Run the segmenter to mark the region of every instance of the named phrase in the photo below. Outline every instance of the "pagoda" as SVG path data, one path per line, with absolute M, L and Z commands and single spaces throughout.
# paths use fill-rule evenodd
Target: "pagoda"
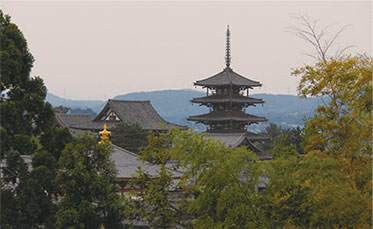
M 230 31 L 228 25 L 226 33 L 226 50 L 225 61 L 226 67 L 220 72 L 206 79 L 196 81 L 194 85 L 207 89 L 207 97 L 194 98 L 191 102 L 206 106 L 210 108 L 210 112 L 206 114 L 191 116 L 187 120 L 194 121 L 207 125 L 207 136 L 220 140 L 226 143 L 231 142 L 230 147 L 235 141 L 234 145 L 238 146 L 249 143 L 247 141 L 267 139 L 265 137 L 246 131 L 246 126 L 256 123 L 269 121 L 265 117 L 261 117 L 248 114 L 243 111 L 249 106 L 254 106 L 265 102 L 261 99 L 254 98 L 249 96 L 249 89 L 263 86 L 260 82 L 249 79 L 233 71 L 231 67 L 230 38 Z

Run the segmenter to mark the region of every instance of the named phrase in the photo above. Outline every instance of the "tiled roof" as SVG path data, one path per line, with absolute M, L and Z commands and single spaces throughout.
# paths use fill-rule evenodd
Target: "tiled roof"
M 193 121 L 206 122 L 213 121 L 217 122 L 226 121 L 235 121 L 251 123 L 268 121 L 266 118 L 252 115 L 244 113 L 243 111 L 213 111 L 209 113 L 201 115 L 194 116 L 190 116 L 187 120 Z
M 82 123 L 87 122 L 93 120 L 93 116 L 90 114 L 73 114 L 59 113 L 55 113 L 55 120 L 58 126 L 65 127 L 70 127 L 73 125 Z
M 246 139 L 246 134 L 244 133 L 207 133 L 206 137 L 209 138 L 210 138 L 216 141 L 221 141 L 225 146 L 234 148 L 240 146 L 242 142 Z
M 265 102 L 261 99 L 258 99 L 241 95 L 235 95 L 219 94 L 216 94 L 205 97 L 196 98 L 192 99 L 193 104 L 194 103 L 226 103 L 230 102 L 237 103 L 254 104 L 263 103 Z
M 136 172 L 139 166 L 141 167 L 143 171 L 154 177 L 158 177 L 158 172 L 162 168 L 158 165 L 152 165 L 149 163 L 138 160 L 138 155 L 135 154 L 129 151 L 115 145 L 112 145 L 114 150 L 113 154 L 111 155 L 111 159 L 112 159 L 118 172 L 116 179 L 128 179 L 135 178 L 137 174 Z M 170 168 L 167 169 L 173 174 L 173 178 L 180 178 L 183 174 Z
M 245 145 L 254 152 L 255 152 L 259 159 L 264 160 L 269 160 L 272 158 L 270 155 L 266 155 L 261 152 L 258 148 L 256 148 L 252 141 L 259 140 L 268 139 L 268 137 L 249 132 L 245 132 L 243 133 L 207 133 L 206 138 L 208 138 L 212 139 L 216 141 L 219 141 L 225 145 L 225 146 L 233 148 L 240 147 L 240 146 Z
M 104 124 L 107 124 L 107 128 L 109 129 L 120 123 L 120 121 L 112 121 L 106 120 L 108 121 L 92 121 L 76 124 L 71 126 L 72 129 L 89 130 L 101 130 L 104 128 Z
M 112 127 L 123 121 L 130 124 L 137 122 L 143 129 L 148 130 L 161 130 L 162 128 L 169 129 L 174 128 L 186 130 L 188 126 L 184 126 L 167 122 L 158 114 L 149 101 L 138 101 L 116 100 L 109 100 L 107 104 L 94 120 L 88 122 L 77 124 L 71 127 L 76 129 L 93 130 L 99 130 L 103 129 L 104 122 L 108 125 L 108 129 Z M 101 120 L 106 114 L 110 109 L 115 112 L 118 117 L 120 121 Z
M 233 71 L 230 67 L 226 67 L 223 71 L 215 75 L 205 79 L 201 80 L 195 82 L 194 85 L 199 86 L 212 87 L 228 85 L 233 85 L 243 87 L 250 88 L 262 86 L 262 84 L 256 81 L 255 81 L 248 79 Z

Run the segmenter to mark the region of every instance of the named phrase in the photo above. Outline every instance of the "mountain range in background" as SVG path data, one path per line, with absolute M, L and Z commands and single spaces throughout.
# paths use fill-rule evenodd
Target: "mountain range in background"
M 305 99 L 292 95 L 254 94 L 251 97 L 263 99 L 266 102 L 262 105 L 251 106 L 245 109 L 247 113 L 268 118 L 269 122 L 256 125 L 250 125 L 248 130 L 256 132 L 262 131 L 270 122 L 274 123 L 285 128 L 292 128 L 304 125 L 304 119 L 312 117 L 315 109 L 320 104 L 320 100 L 316 98 L 309 98 Z M 146 92 L 138 92 L 115 96 L 113 99 L 120 100 L 149 100 L 156 110 L 165 120 L 170 122 L 188 126 L 200 131 L 204 130 L 204 125 L 187 121 L 186 118 L 191 115 L 203 114 L 208 112 L 209 108 L 195 104 L 191 104 L 190 99 L 198 97 L 202 97 L 207 95 L 203 92 L 195 90 L 181 89 L 183 90 L 166 90 Z M 65 99 L 48 92 L 46 100 L 55 107 L 60 105 L 71 108 L 71 113 L 92 113 L 94 116 L 99 113 L 106 103 L 106 101 L 96 100 L 79 100 Z

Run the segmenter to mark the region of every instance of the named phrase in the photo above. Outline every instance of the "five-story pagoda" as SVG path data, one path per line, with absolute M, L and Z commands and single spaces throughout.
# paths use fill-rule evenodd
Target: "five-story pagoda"
M 192 102 L 207 106 L 211 108 L 211 112 L 203 115 L 189 116 L 188 121 L 196 121 L 208 125 L 207 131 L 209 136 L 223 141 L 227 138 L 232 138 L 232 136 L 240 136 L 241 139 L 252 140 L 258 140 L 266 138 L 246 131 L 246 126 L 255 123 L 269 121 L 265 118 L 252 115 L 245 113 L 244 110 L 246 107 L 264 103 L 263 99 L 258 99 L 249 97 L 249 89 L 262 86 L 262 84 L 256 81 L 251 80 L 233 71 L 233 70 L 230 66 L 231 62 L 230 47 L 230 31 L 228 26 L 226 34 L 226 52 L 225 61 L 226 65 L 225 69 L 221 72 L 208 78 L 194 82 L 194 86 L 201 86 L 207 89 L 207 97 L 193 98 Z M 242 143 L 234 146 L 237 146 L 244 144 Z M 242 134 L 246 135 L 243 139 Z

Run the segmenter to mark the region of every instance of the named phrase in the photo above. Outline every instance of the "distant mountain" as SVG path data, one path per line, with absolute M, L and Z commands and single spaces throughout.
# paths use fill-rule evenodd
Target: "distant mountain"
M 171 122 L 189 126 L 202 131 L 204 125 L 199 125 L 192 122 L 188 122 L 186 118 L 191 115 L 202 114 L 208 112 L 208 108 L 197 104 L 193 104 L 189 101 L 193 98 L 205 96 L 204 92 L 193 90 L 161 90 L 163 91 L 142 92 L 130 93 L 116 96 L 112 99 L 123 100 L 149 100 L 160 115 L 166 120 Z M 273 122 L 286 128 L 289 128 L 303 125 L 303 119 L 311 117 L 314 113 L 314 109 L 319 105 L 319 100 L 314 98 L 305 99 L 292 95 L 255 94 L 252 97 L 264 99 L 265 104 L 247 108 L 245 112 L 255 115 L 267 117 L 269 122 Z M 85 109 L 90 108 L 98 114 L 107 101 L 89 100 L 76 100 L 64 99 L 49 93 L 46 100 L 54 106 L 62 105 L 68 107 Z M 257 125 L 251 125 L 249 130 L 256 131 L 263 130 L 268 123 Z
M 53 94 L 48 92 L 45 100 L 50 103 L 53 107 L 59 106 L 63 106 L 68 107 L 73 109 L 76 108 L 85 109 L 89 108 L 93 110 L 93 111 L 97 113 L 98 111 L 102 109 L 106 102 L 105 101 L 97 100 L 75 100 L 62 98 Z

